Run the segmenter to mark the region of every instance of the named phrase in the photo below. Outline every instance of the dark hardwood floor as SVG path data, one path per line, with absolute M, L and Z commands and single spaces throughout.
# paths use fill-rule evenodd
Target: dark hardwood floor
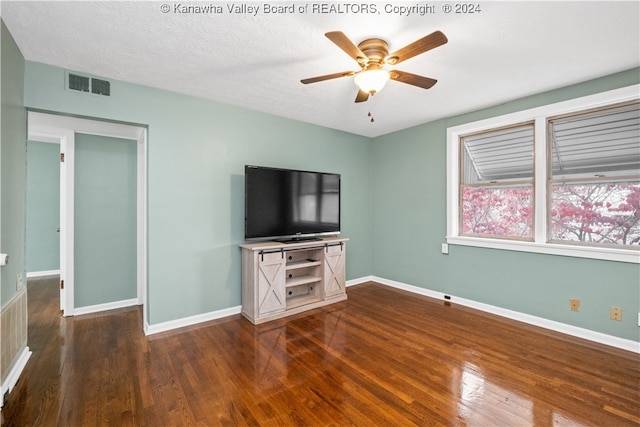
M 251 425 L 284 426 L 393 426 L 397 425 L 490 426 L 617 426 L 640 425 L 640 355 L 600 345 L 372 283 L 348 288 L 349 300 L 292 317 L 255 326 L 238 315 L 171 332 L 144 337 L 139 307 L 63 319 L 58 310 L 58 293 L 55 280 L 29 282 L 29 345 L 33 354 L 17 386 L 6 398 L 2 414 L 2 426 L 132 426 L 234 426 Z

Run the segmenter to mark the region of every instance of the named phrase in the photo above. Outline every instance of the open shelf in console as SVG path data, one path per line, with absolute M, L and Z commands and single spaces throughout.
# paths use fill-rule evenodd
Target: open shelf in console
M 306 275 L 298 276 L 286 279 L 286 288 L 294 287 L 308 284 L 318 282 L 322 280 L 320 276 Z
M 321 260 L 323 255 L 321 248 L 305 248 L 287 251 L 285 267 L 286 272 L 285 287 L 286 308 L 290 308 L 299 306 L 322 300 L 324 296 L 322 289 L 322 264 Z
M 320 287 L 319 280 L 313 280 L 315 281 L 296 284 L 287 284 L 286 293 L 286 307 L 289 308 L 295 307 L 322 300 L 322 295 L 320 291 Z
M 290 270 L 304 268 L 312 267 L 321 265 L 321 261 L 311 260 L 301 260 L 303 261 L 289 262 L 286 265 L 286 270 Z

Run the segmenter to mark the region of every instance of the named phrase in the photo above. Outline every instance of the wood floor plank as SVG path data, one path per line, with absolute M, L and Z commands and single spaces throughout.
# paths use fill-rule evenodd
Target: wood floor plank
M 29 345 L 33 353 L 17 386 L 5 398 L 1 426 L 410 426 L 640 426 L 640 355 L 572 337 L 370 282 L 348 288 L 349 300 L 257 326 L 238 315 L 148 337 L 143 334 L 141 308 L 129 308 L 69 318 L 59 316 L 57 280 L 29 282 Z

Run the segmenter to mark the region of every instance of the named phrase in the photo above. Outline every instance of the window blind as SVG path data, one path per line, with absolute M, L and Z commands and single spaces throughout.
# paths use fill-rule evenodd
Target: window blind
M 640 102 L 632 104 L 565 118 L 550 120 L 550 131 L 552 142 L 552 168 L 554 175 L 562 175 L 634 170 L 640 170 Z
M 527 125 L 463 137 L 464 157 L 463 162 L 464 183 L 469 184 L 481 182 L 532 178 L 534 163 L 534 131 L 532 123 Z

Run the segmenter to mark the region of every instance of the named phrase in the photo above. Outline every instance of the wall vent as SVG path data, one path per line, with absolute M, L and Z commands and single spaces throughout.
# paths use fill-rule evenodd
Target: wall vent
M 110 96 L 110 82 L 108 81 L 95 78 L 91 78 L 91 92 L 99 95 Z
M 90 88 L 90 80 L 88 77 L 76 75 L 70 73 L 68 76 L 68 88 L 74 90 L 85 92 L 89 92 Z
M 110 96 L 111 90 L 111 85 L 109 81 L 92 77 L 71 73 L 67 73 L 67 88 L 70 90 L 105 96 Z

